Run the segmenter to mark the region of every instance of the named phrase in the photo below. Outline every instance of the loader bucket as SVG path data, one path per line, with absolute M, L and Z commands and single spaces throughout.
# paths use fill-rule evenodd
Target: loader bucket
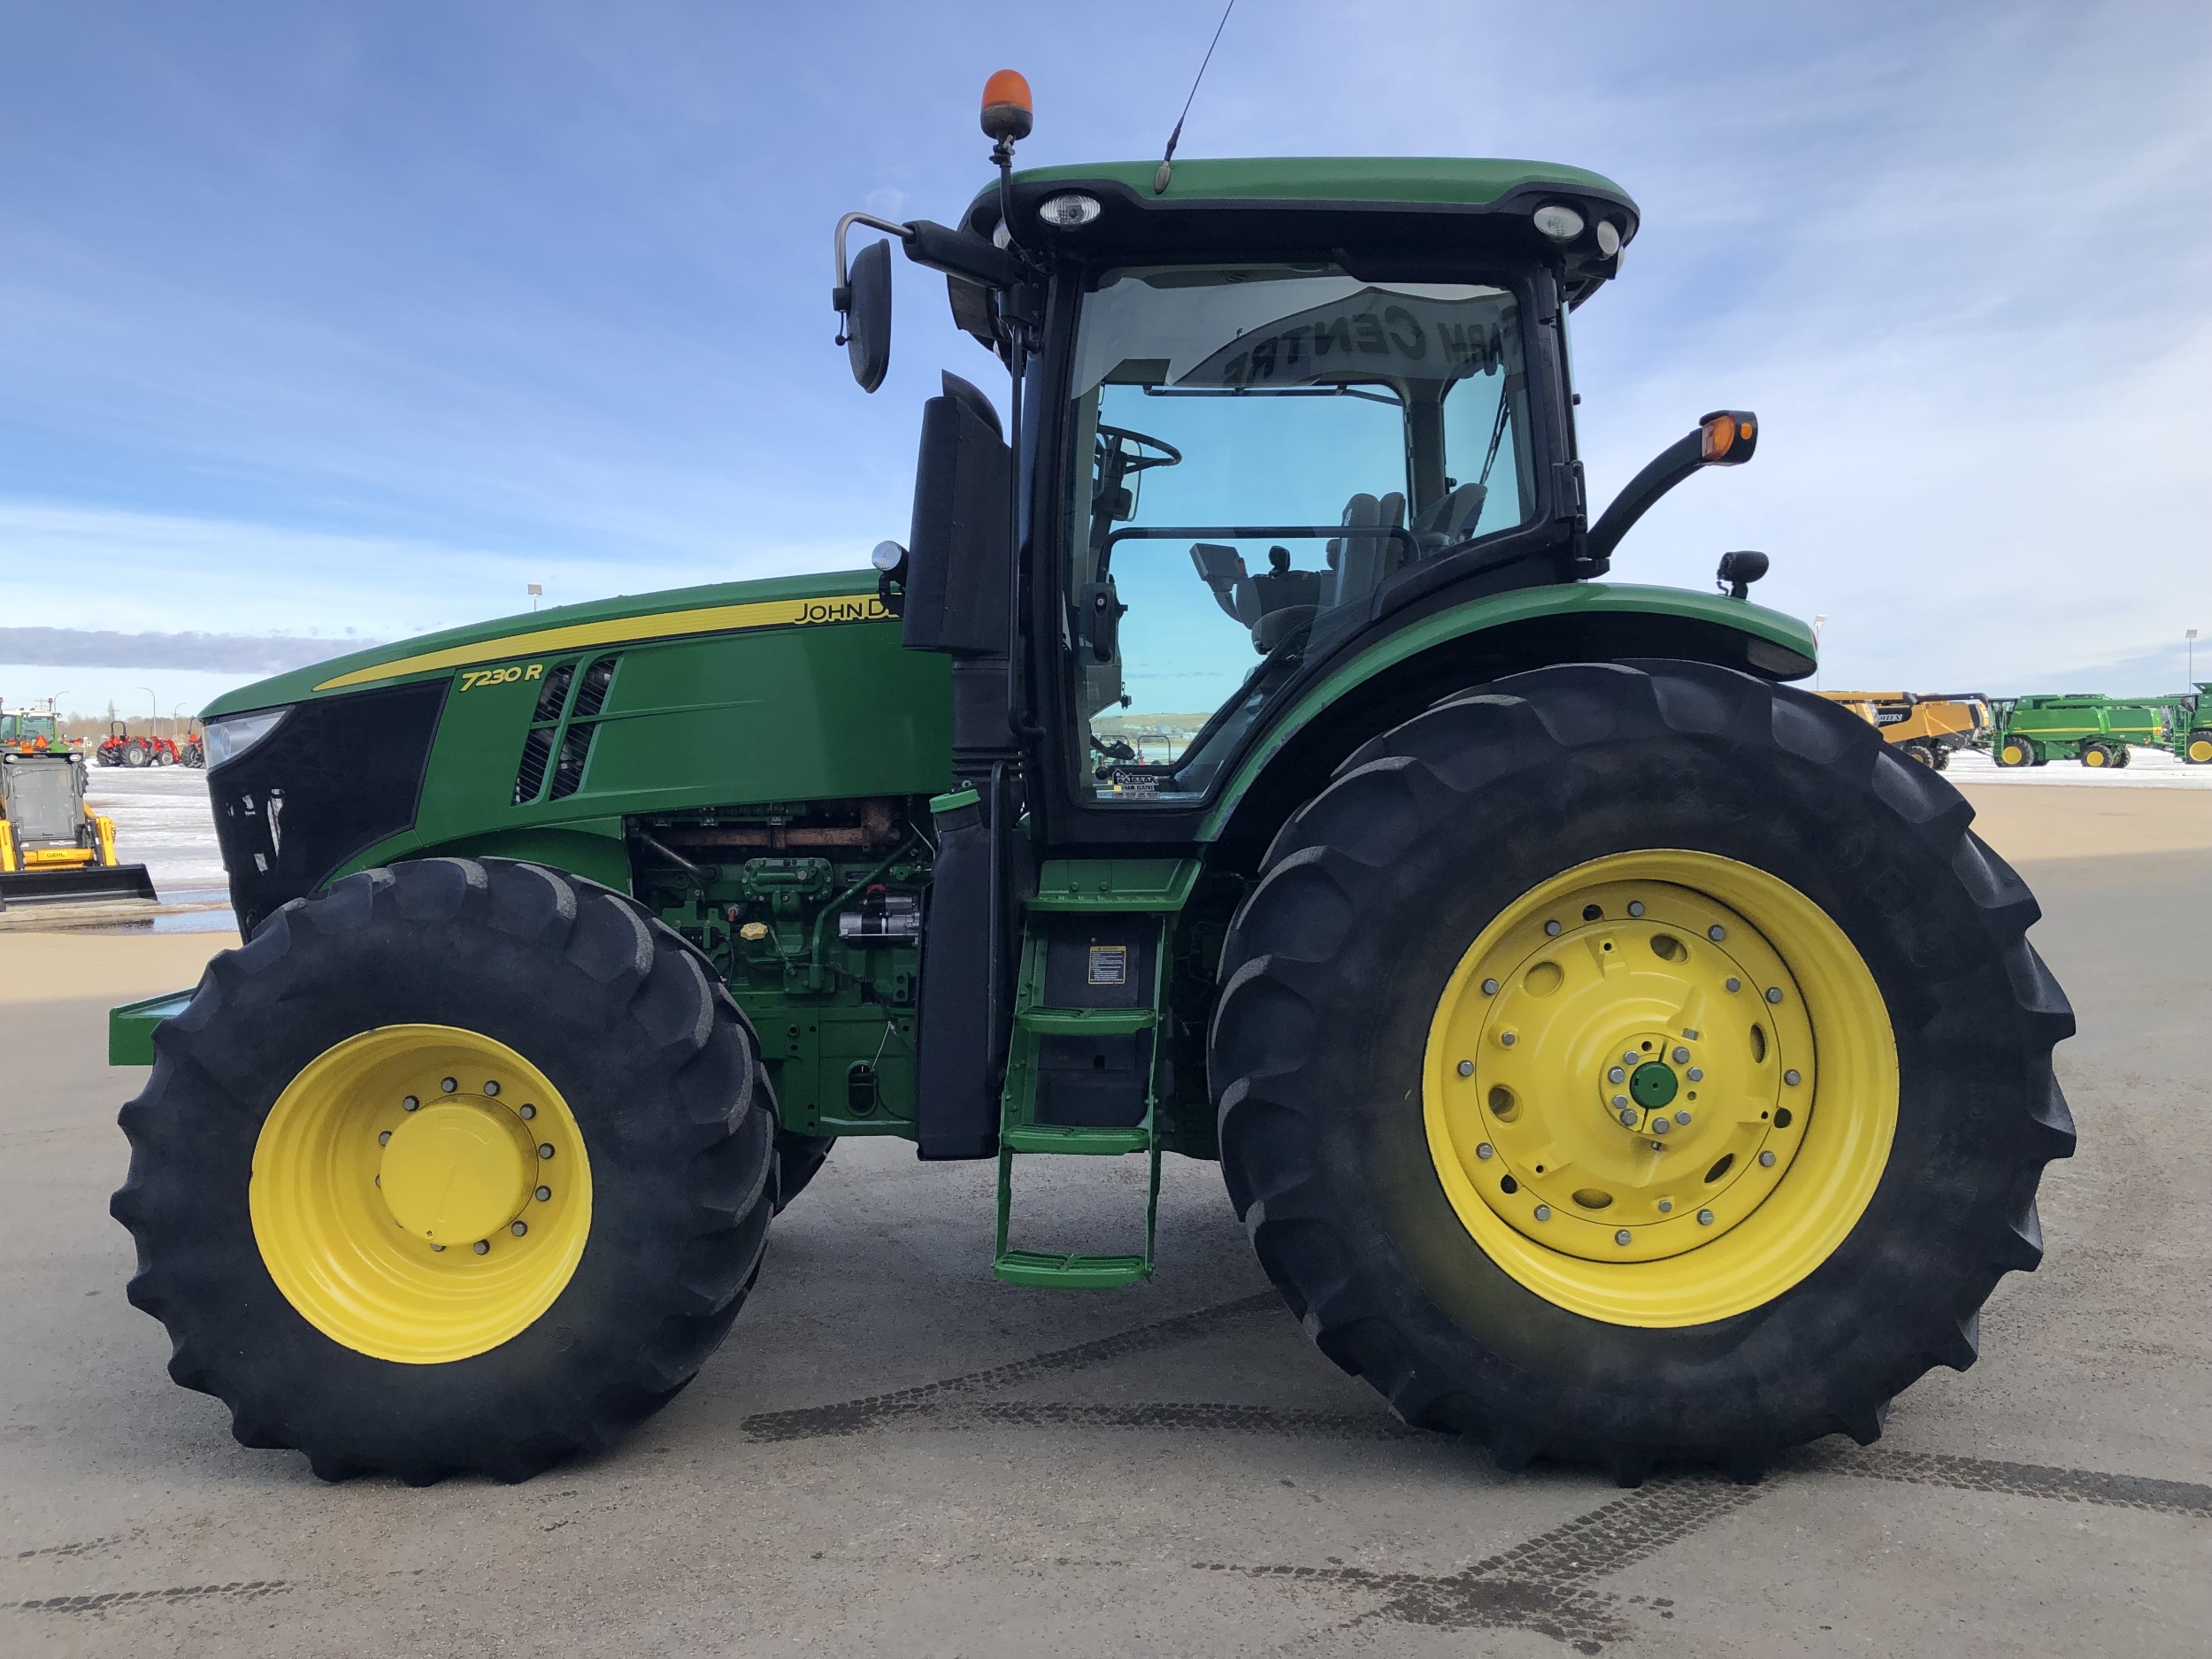
M 88 865 L 61 866 L 0 873 L 0 910 L 50 903 L 135 901 L 157 903 L 157 895 L 147 868 L 143 864 Z

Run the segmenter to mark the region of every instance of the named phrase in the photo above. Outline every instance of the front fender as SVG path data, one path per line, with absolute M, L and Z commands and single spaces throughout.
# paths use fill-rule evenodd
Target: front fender
M 1277 716 L 1266 734 L 1245 758 L 1202 822 L 1201 840 L 1266 844 L 1285 818 L 1317 791 L 1333 769 L 1362 743 L 1452 692 L 1553 663 L 1663 657 L 1705 662 L 1783 682 L 1805 678 L 1815 670 L 1816 644 L 1811 628 L 1796 618 L 1747 602 L 1675 588 L 1625 584 L 1574 583 L 1521 588 L 1452 606 L 1398 629 L 1340 664 Z

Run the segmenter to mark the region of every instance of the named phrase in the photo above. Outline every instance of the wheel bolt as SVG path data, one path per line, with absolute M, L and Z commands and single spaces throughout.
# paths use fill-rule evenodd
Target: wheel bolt
M 1486 1161 L 1491 1159 L 1494 1155 L 1494 1148 L 1489 1142 L 1479 1143 L 1476 1150 L 1478 1158 Z
M 1534 1210 L 1534 1218 L 1540 1222 L 1548 1221 L 1551 1217 L 1552 1212 L 1550 1207 L 1545 1204 L 1539 1204 Z
M 1627 907 L 1627 912 L 1632 918 L 1640 918 L 1645 914 L 1646 907 L 1640 901 L 1632 901 Z
M 1671 1199 L 1663 1198 L 1657 1202 L 1656 1207 L 1660 1213 L 1668 1214 L 1671 1212 L 1673 1206 Z
M 1498 994 L 1500 984 L 1495 978 L 1486 978 L 1481 983 L 1481 992 L 1487 996 L 1494 996 Z
M 1517 1040 L 1517 1033 L 1511 1030 L 1506 1030 L 1500 1034 L 1499 1041 L 1502 1047 L 1510 1047 L 1514 1045 Z
M 1674 1120 L 1678 1125 L 1686 1126 L 1693 1121 L 1693 1115 L 1686 1110 L 1677 1111 L 1674 1117 Z
M 1632 1240 L 1632 1235 L 1630 1230 L 1624 1228 L 1617 1231 L 1615 1237 L 1617 1245 L 1627 1246 Z
M 521 1237 L 526 1235 L 528 1230 L 526 1223 L 520 1220 L 517 1220 L 511 1225 L 510 1232 L 514 1237 Z
M 1709 927 L 1707 931 L 1709 939 L 1718 943 L 1726 938 L 1726 929 L 1721 926 L 1717 924 Z
M 1798 1086 L 1801 1080 L 1801 1073 L 1797 1070 L 1792 1069 L 1785 1071 L 1784 1076 L 1784 1080 L 1786 1085 L 1793 1087 Z
M 542 1160 L 550 1160 L 555 1155 L 555 1149 L 550 1143 L 541 1143 L 537 1149 L 539 1157 Z
M 411 1112 L 419 1109 L 419 1102 L 416 1096 L 410 1095 L 403 1098 L 401 1103 L 403 1110 Z
M 391 1131 L 380 1132 L 378 1137 L 378 1142 L 380 1146 L 388 1145 L 391 1139 Z
M 549 1187 L 539 1186 L 534 1192 L 534 1196 L 537 1201 L 541 1202 L 549 1201 L 552 1196 L 552 1192 Z
M 1704 1075 L 1702 1068 L 1692 1067 L 1686 1073 L 1687 1080 L 1693 1082 L 1701 1081 Z
M 1651 1127 L 1652 1133 L 1663 1135 L 1671 1132 L 1671 1125 L 1670 1121 L 1663 1117 L 1654 1118 Z
M 1623 1110 L 1618 1114 L 1619 1120 L 1624 1125 L 1633 1126 L 1637 1122 L 1637 1113 L 1632 1110 Z
M 1640 1054 L 1634 1048 L 1623 1051 L 1623 1060 L 1626 1064 L 1632 1065 L 1638 1064 L 1640 1060 Z
M 1709 1209 L 1701 1209 L 1697 1213 L 1697 1220 L 1701 1225 L 1712 1225 L 1715 1220 L 1714 1212 Z
M 433 1243 L 429 1246 L 433 1253 L 443 1253 L 447 1247 L 441 1244 Z
M 1612 1103 L 1616 1109 L 1626 1109 L 1630 1103 L 1627 1095 L 1617 1094 L 1612 1096 Z
M 1766 1001 L 1770 1004 L 1779 1004 L 1783 999 L 1783 994 L 1779 987 L 1770 987 L 1764 994 Z
M 1676 1064 L 1685 1064 L 1690 1059 L 1690 1052 L 1686 1048 L 1678 1046 L 1673 1051 L 1672 1056 Z
M 1545 923 L 1544 931 L 1548 936 L 1557 936 L 1563 932 L 1562 924 L 1556 920 L 1548 920 Z
M 1758 1156 L 1758 1161 L 1762 1167 L 1771 1168 L 1777 1161 L 1775 1153 L 1770 1150 L 1763 1150 Z
M 457 1088 L 457 1080 L 450 1076 L 442 1079 L 441 1086 L 443 1092 L 449 1094 L 456 1092 Z
M 496 1097 L 500 1093 L 500 1085 L 495 1080 L 488 1080 L 483 1087 L 482 1093 L 488 1097 Z
M 1473 1062 L 1469 1059 L 1463 1059 L 1457 1063 L 1456 1069 L 1457 1074 L 1463 1078 L 1471 1076 L 1475 1069 Z
M 1616 1065 L 1608 1072 L 1608 1080 L 1614 1084 L 1620 1084 L 1625 1081 L 1626 1074 L 1624 1068 Z
M 518 1115 L 525 1120 L 534 1119 L 537 1114 L 537 1110 L 534 1104 L 525 1102 L 518 1110 Z
M 488 1255 L 490 1248 L 488 1240 L 479 1240 L 472 1247 L 474 1253 L 480 1256 Z
M 1731 994 L 1739 993 L 1741 987 L 1741 983 L 1740 979 L 1731 976 L 1724 981 L 1724 988 Z

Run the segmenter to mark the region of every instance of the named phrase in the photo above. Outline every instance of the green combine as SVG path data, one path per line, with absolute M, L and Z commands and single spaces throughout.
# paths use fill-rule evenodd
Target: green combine
M 2170 748 L 2188 757 L 2187 714 L 2182 716 L 2178 734 L 2170 728 L 2170 699 L 2116 699 L 2095 694 L 2035 694 L 1995 703 L 1992 753 L 1999 767 L 2016 768 L 2070 759 L 2092 770 L 2128 766 L 2134 746 Z M 2212 760 L 2212 741 L 2205 743 L 2205 757 Z
M 732 1327 L 773 1228 L 841 1137 L 902 1137 L 924 1158 L 996 1161 L 997 1239 L 976 1265 L 1022 1286 L 1110 1288 L 1152 1271 L 1150 1202 L 1120 1238 L 1068 1238 L 1010 1199 L 1026 1159 L 1141 1159 L 1154 1198 L 1164 1156 L 1216 1161 L 1266 1274 L 1320 1349 L 1413 1424 L 1469 1436 L 1506 1465 L 1583 1460 L 1632 1484 L 1655 1463 L 1714 1463 L 1747 1479 L 1789 1446 L 1835 1432 L 1874 1440 L 1893 1398 L 1932 1366 L 1974 1360 L 1979 1309 L 2003 1272 L 2037 1265 L 2039 1171 L 2075 1143 L 2050 1058 L 2073 1017 L 2026 938 L 2036 902 L 1971 830 L 1965 801 L 1854 714 L 1793 687 L 1815 665 L 1808 626 L 1747 600 L 1764 556 L 1728 554 L 1717 594 L 1606 580 L 1624 533 L 1676 483 L 1752 457 L 1759 424 L 1733 411 L 1705 417 L 1593 514 L 1576 446 L 1568 317 L 1618 273 L 1639 211 L 1598 174 L 1522 160 L 1231 160 L 1011 170 L 1027 89 L 1001 74 L 985 103 L 998 175 L 952 227 L 851 216 L 837 228 L 837 304 L 856 376 L 872 390 L 888 361 L 892 248 L 946 280 L 953 319 L 1000 365 L 1002 401 L 951 375 L 924 407 L 910 533 L 857 573 L 708 587 L 519 617 L 381 648 L 228 695 L 207 711 L 208 780 L 244 946 L 214 959 L 196 990 L 116 1011 L 112 1057 L 154 1070 L 123 1116 L 133 1162 L 112 1207 L 138 1242 L 131 1299 L 168 1326 L 176 1381 L 221 1397 L 244 1444 L 300 1448 L 319 1474 L 524 1476 L 611 1441 L 684 1386 Z

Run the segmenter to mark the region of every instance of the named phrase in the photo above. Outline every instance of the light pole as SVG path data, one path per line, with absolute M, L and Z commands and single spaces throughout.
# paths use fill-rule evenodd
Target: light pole
M 2198 637 L 2199 630 L 2193 626 L 2185 630 L 2185 637 L 2187 643 L 2188 654 L 2188 680 L 2191 686 L 2194 687 L 2193 668 L 2193 645 Z
M 149 736 L 158 737 L 158 723 L 159 719 L 157 698 L 154 691 L 150 688 L 142 687 L 138 688 L 150 697 L 150 721 L 151 728 Z
M 1824 614 L 1816 614 L 1812 622 L 1816 649 L 1816 692 L 1822 688 L 1823 676 L 1821 659 L 1821 632 L 1827 619 Z
M 538 607 L 538 602 L 543 592 L 542 585 L 535 582 L 527 584 L 527 593 L 531 600 L 531 611 L 534 613 Z

